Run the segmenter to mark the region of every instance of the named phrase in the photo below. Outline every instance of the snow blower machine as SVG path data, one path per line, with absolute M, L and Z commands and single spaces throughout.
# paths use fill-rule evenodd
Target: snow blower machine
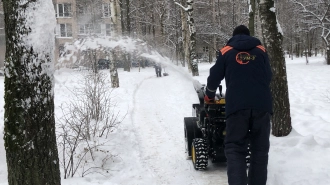
M 202 170 L 206 169 L 210 157 L 212 163 L 221 162 L 226 162 L 226 159 L 224 151 L 224 141 L 226 133 L 225 101 L 224 93 L 223 95 L 222 91 L 222 87 L 223 86 L 219 85 L 219 93 L 216 94 L 215 101 L 211 103 L 204 103 L 205 88 L 205 84 L 202 85 L 199 81 L 194 81 L 194 87 L 198 96 L 199 100 L 199 104 L 192 104 L 192 117 L 184 117 L 184 128 L 185 144 L 187 159 L 191 158 L 193 165 L 196 170 Z M 249 158 L 247 154 L 247 163 Z

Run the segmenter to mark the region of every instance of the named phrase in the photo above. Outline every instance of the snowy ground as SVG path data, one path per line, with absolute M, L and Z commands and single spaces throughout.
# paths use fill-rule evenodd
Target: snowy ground
M 190 74 L 183 68 L 170 65 L 166 60 L 155 57 L 156 60 L 160 60 L 167 65 L 166 70 L 170 76 L 157 78 L 153 68 L 141 69 L 141 73 L 137 68 L 133 68 L 131 72 L 125 72 L 119 68 L 120 87 L 113 92 L 114 99 L 118 104 L 118 108 L 124 115 L 127 111 L 126 117 L 117 130 L 111 134 L 111 143 L 107 146 L 111 153 L 116 156 L 109 163 L 110 169 L 108 174 L 91 174 L 83 178 L 78 175 L 73 178 L 61 180 L 63 185 L 99 184 L 108 185 L 186 185 L 194 184 L 207 185 L 217 184 L 227 185 L 226 164 L 209 164 L 207 171 L 195 171 L 190 160 L 185 160 L 184 145 L 183 118 L 191 116 L 191 105 L 198 102 L 197 96 L 192 85 L 192 80 L 196 79 L 205 84 L 211 64 L 203 64 L 199 66 L 200 76 L 192 78 Z M 268 185 L 330 185 L 330 169 L 330 85 L 328 81 L 330 77 L 330 66 L 324 65 L 324 59 L 319 57 L 310 58 L 310 64 L 306 65 L 304 59 L 287 59 L 287 67 L 293 131 L 289 136 L 280 138 L 271 136 L 271 146 L 269 162 Z M 68 101 L 69 90 L 82 78 L 82 72 L 69 70 L 61 70 L 56 72 L 55 101 L 56 107 L 55 112 L 57 116 L 61 115 L 59 107 L 62 103 Z M 7 178 L 5 152 L 2 139 L 0 139 L 0 185 L 8 184 Z M 0 129 L 3 129 L 3 98 L 0 98 Z M 0 97 L 3 97 L 3 77 L 0 77 Z

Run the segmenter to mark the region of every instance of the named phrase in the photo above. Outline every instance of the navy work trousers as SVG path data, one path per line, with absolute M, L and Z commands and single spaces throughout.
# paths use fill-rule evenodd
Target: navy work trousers
M 269 141 L 270 133 L 270 115 L 268 112 L 250 109 L 246 109 L 235 112 L 227 117 L 226 124 L 225 153 L 227 160 L 227 172 L 229 185 L 265 185 L 267 180 L 267 175 L 268 155 L 270 143 Z M 250 143 L 251 156 L 250 161 L 250 166 L 247 174 L 246 160 L 248 143 Z

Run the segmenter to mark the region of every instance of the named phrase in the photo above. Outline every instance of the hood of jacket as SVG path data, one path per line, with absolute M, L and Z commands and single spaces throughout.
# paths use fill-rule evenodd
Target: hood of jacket
M 248 51 L 256 47 L 257 45 L 261 45 L 261 44 L 260 40 L 254 37 L 253 37 L 246 35 L 236 35 L 232 37 L 227 43 L 228 46 L 232 46 L 235 49 L 241 51 Z

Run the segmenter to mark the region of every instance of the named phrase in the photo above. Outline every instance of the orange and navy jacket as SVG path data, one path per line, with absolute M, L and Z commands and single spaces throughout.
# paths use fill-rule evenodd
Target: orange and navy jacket
M 226 86 L 226 114 L 227 118 L 231 114 L 239 110 L 248 109 L 254 109 L 268 112 L 272 114 L 272 99 L 269 85 L 271 81 L 272 75 L 268 55 L 265 48 L 261 44 L 261 42 L 257 38 L 246 35 L 234 35 L 228 42 L 220 51 L 215 65 L 210 68 L 210 73 L 207 79 L 206 95 L 210 98 L 214 98 L 217 89 L 221 81 L 225 78 Z

